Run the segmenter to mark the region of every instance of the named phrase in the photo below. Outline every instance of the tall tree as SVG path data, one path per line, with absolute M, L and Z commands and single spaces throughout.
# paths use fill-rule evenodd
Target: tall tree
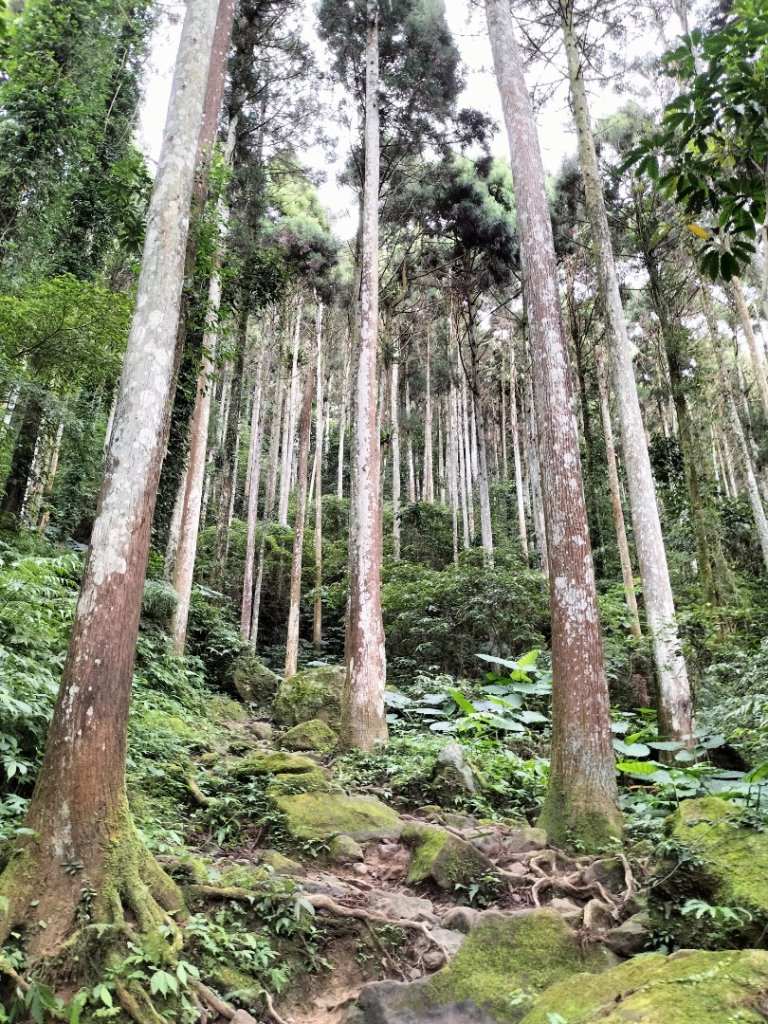
M 597 849 L 621 832 L 610 724 L 610 712 L 576 429 L 571 410 L 571 389 L 567 349 L 563 332 L 551 222 L 538 139 L 531 100 L 524 79 L 520 54 L 507 0 L 486 0 L 486 16 L 494 63 L 510 145 L 523 268 L 524 296 L 529 320 L 535 385 L 534 397 L 542 466 L 542 484 L 549 554 L 553 677 L 553 729 L 550 779 L 541 821 L 555 843 Z
M 676 739 L 691 736 L 693 711 L 690 688 L 677 630 L 675 609 L 651 466 L 632 362 L 632 353 L 620 293 L 587 101 L 582 62 L 574 19 L 574 0 L 561 0 L 560 9 L 568 62 L 569 76 L 587 210 L 595 253 L 595 262 L 608 334 L 609 348 L 630 498 L 630 504 L 647 620 L 652 639 L 658 684 L 659 721 L 664 734 Z
M 185 17 L 163 145 L 150 207 L 142 268 L 115 416 L 106 472 L 82 584 L 69 651 L 44 758 L 26 820 L 31 836 L 0 879 L 0 942 L 16 924 L 26 924 L 32 913 L 48 927 L 29 931 L 28 949 L 33 959 L 56 955 L 78 930 L 84 883 L 94 894 L 91 919 L 154 934 L 158 941 L 176 942 L 179 930 L 168 913 L 180 907 L 180 894 L 149 853 L 133 826 L 125 790 L 126 737 L 132 675 L 154 506 L 173 389 L 175 343 L 198 138 L 219 0 L 190 0 Z M 77 872 L 67 869 L 73 862 L 81 866 Z
M 365 167 L 362 217 L 359 322 L 360 338 L 357 355 L 357 373 L 353 392 L 352 480 L 350 513 L 349 586 L 346 654 L 347 677 L 343 705 L 342 735 L 345 745 L 366 750 L 387 739 L 384 693 L 386 674 L 386 655 L 380 593 L 383 540 L 382 532 L 379 437 L 377 431 L 377 369 L 379 314 L 379 110 L 379 0 L 367 0 L 365 122 Z

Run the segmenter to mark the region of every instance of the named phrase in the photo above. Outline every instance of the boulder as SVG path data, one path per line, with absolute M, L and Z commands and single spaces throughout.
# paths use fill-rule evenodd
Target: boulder
M 358 842 L 347 835 L 337 835 L 329 842 L 328 854 L 329 860 L 333 863 L 339 865 L 344 865 L 353 864 L 364 860 L 364 853 L 362 848 Z
M 584 914 L 583 908 L 570 899 L 557 897 L 549 902 L 549 908 L 555 911 L 565 920 L 573 924 L 580 922 L 583 918 Z
M 675 860 L 666 859 L 660 866 L 651 887 L 649 902 L 652 927 L 665 933 L 675 945 L 707 949 L 768 945 L 768 834 L 742 824 L 740 808 L 728 801 L 713 796 L 682 802 L 674 814 L 666 821 L 666 829 L 676 848 Z M 682 913 L 687 900 L 699 900 L 714 906 L 729 907 L 733 913 L 726 918 L 714 918 L 707 914 Z
M 467 764 L 462 747 L 457 743 L 453 742 L 444 747 L 438 756 L 433 779 L 434 788 L 443 798 L 451 801 L 457 797 L 472 794 L 476 791 L 476 785 L 473 773 Z
M 402 841 L 413 850 L 407 877 L 407 884 L 417 884 L 432 880 L 441 889 L 452 891 L 458 886 L 466 887 L 475 884 L 482 888 L 494 890 L 498 882 L 493 862 L 471 844 L 438 826 L 415 824 L 408 824 L 402 832 Z
M 338 736 L 327 723 L 319 719 L 312 719 L 293 727 L 286 732 L 280 740 L 280 746 L 285 749 L 293 751 L 307 751 L 328 752 L 334 749 L 338 743 Z
M 242 779 L 268 777 L 267 794 L 275 800 L 278 796 L 299 793 L 317 793 L 329 791 L 333 788 L 330 773 L 308 757 L 287 752 L 268 751 L 253 751 L 228 768 L 230 774 Z
M 542 994 L 520 1024 L 549 1024 L 553 1021 L 577 1022 L 584 1024 L 724 1024 L 764 1024 L 766 1017 L 766 991 L 768 987 L 768 952 L 760 950 L 717 952 L 692 951 L 683 956 L 666 957 L 660 954 L 642 954 L 600 975 L 583 974 L 555 985 Z
M 232 682 L 238 694 L 244 703 L 253 704 L 260 710 L 266 710 L 271 704 L 278 689 L 279 683 L 278 676 L 254 657 L 248 654 L 243 654 L 235 662 L 232 674 Z
M 649 918 L 647 913 L 641 912 L 634 915 L 617 927 L 610 930 L 605 937 L 604 941 L 606 946 L 613 952 L 619 956 L 627 958 L 642 953 L 649 944 L 650 935 Z
M 545 849 L 549 841 L 545 830 L 534 827 L 522 827 L 512 830 L 504 839 L 503 845 L 505 857 L 512 857 L 516 855 Z
M 251 733 L 258 740 L 268 743 L 272 742 L 274 730 L 271 723 L 256 721 L 251 723 L 250 728 Z
M 278 726 L 286 729 L 313 720 L 321 720 L 336 731 L 340 729 L 341 709 L 341 700 L 345 679 L 345 670 L 342 666 L 307 669 L 283 680 L 280 684 L 272 706 L 273 719 Z
M 481 915 L 481 911 L 471 907 L 458 905 L 450 908 L 444 915 L 441 921 L 443 927 L 460 931 L 466 934 L 478 925 Z
M 606 954 L 600 949 L 583 950 L 579 938 L 557 914 L 548 910 L 510 915 L 487 913 L 466 938 L 452 961 L 436 974 L 409 984 L 391 982 L 375 983 L 362 990 L 357 1007 L 362 1011 L 361 1024 L 490 1024 L 514 1024 L 530 1009 L 539 993 L 551 985 L 584 970 L 599 971 L 607 968 Z
M 403 825 L 397 813 L 374 797 L 348 796 L 337 793 L 306 793 L 297 795 L 276 797 L 276 805 L 284 815 L 287 832 L 295 840 L 329 840 L 338 835 L 346 835 L 360 843 L 375 839 L 396 839 L 400 836 Z
M 368 903 L 371 910 L 392 919 L 404 919 L 426 923 L 431 927 L 437 924 L 432 902 L 426 899 L 404 895 L 396 891 L 385 891 L 373 890 L 368 895 Z
M 277 875 L 298 876 L 306 875 L 306 870 L 302 864 L 285 856 L 278 851 L 270 850 L 264 850 L 259 857 L 259 863 L 272 869 Z

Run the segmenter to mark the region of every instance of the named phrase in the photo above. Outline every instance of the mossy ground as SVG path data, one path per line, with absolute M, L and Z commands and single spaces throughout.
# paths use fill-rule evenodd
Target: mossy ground
M 402 822 L 395 812 L 374 797 L 347 796 L 334 793 L 306 793 L 294 795 L 277 797 L 276 804 L 285 817 L 286 830 L 291 837 L 297 840 L 326 840 L 340 834 L 348 835 L 360 843 L 373 839 L 398 838 L 402 830 Z
M 531 1011 L 523 1019 L 522 1024 L 546 1024 L 562 1020 L 570 1024 L 713 1024 L 764 1024 L 768 1007 L 768 953 L 754 950 L 740 952 L 695 952 L 670 958 L 659 954 L 643 954 L 600 975 L 582 974 L 555 985 L 542 994 Z
M 740 822 L 740 809 L 735 805 L 714 796 L 683 802 L 666 824 L 667 831 L 676 848 L 676 854 L 659 867 L 657 882 L 651 890 L 651 906 L 654 928 L 677 945 L 708 949 L 730 947 L 768 945 L 768 834 L 746 826 Z M 735 916 L 684 915 L 680 912 L 689 898 L 735 911 Z
M 276 724 L 284 728 L 289 728 L 314 719 L 321 720 L 335 730 L 339 730 L 341 717 L 341 699 L 345 676 L 344 669 L 340 667 L 323 667 L 304 670 L 285 680 L 281 683 L 272 707 L 273 718 Z
M 520 1020 L 538 994 L 551 985 L 579 972 L 605 970 L 609 964 L 602 948 L 584 948 L 575 932 L 553 911 L 542 910 L 517 916 L 486 915 L 480 925 L 470 933 L 454 960 L 428 982 L 429 991 L 434 1001 L 444 1006 L 470 999 L 476 1006 L 485 1008 L 502 1024 L 511 1024 Z

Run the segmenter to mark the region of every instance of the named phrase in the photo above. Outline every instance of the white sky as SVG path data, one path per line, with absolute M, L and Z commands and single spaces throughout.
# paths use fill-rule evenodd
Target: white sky
M 140 143 L 152 163 L 156 162 L 161 146 L 164 121 L 170 94 L 172 72 L 179 40 L 184 3 L 166 0 L 162 8 L 166 13 L 155 33 L 147 74 L 140 126 Z M 460 101 L 462 105 L 474 107 L 491 116 L 501 125 L 502 120 L 498 92 L 490 67 L 491 55 L 483 21 L 476 8 L 471 14 L 467 0 L 445 0 L 448 20 L 466 67 L 467 88 Z M 351 189 L 340 189 L 336 182 L 336 174 L 344 164 L 351 140 L 342 127 L 328 123 L 329 132 L 338 137 L 336 165 L 329 167 L 327 153 L 317 148 L 309 148 L 298 154 L 311 169 L 325 172 L 326 178 L 319 190 L 321 200 L 330 212 L 336 233 L 347 238 L 354 232 L 356 203 Z M 544 162 L 548 172 L 556 172 L 565 156 L 576 151 L 565 87 L 560 87 L 539 112 L 539 132 Z M 610 89 L 600 88 L 592 90 L 591 104 L 594 120 L 607 115 L 623 103 L 628 95 L 619 96 Z M 307 33 L 322 60 L 322 47 L 314 32 L 314 0 L 305 0 Z M 494 154 L 508 159 L 508 145 L 505 130 L 501 126 L 491 146 Z M 642 55 L 650 45 L 654 50 L 660 46 L 656 40 L 641 39 L 630 46 L 634 55 Z M 529 85 L 536 86 L 537 68 L 528 74 Z M 548 81 L 552 79 L 552 68 L 545 71 Z M 335 103 L 329 98 L 329 110 Z

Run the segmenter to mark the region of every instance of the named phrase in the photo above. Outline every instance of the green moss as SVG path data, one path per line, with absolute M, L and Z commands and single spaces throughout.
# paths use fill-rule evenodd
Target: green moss
M 211 975 L 216 986 L 222 993 L 227 1000 L 232 999 L 236 994 L 239 1003 L 244 1001 L 253 1006 L 260 1000 L 261 987 L 255 979 L 243 971 L 217 963 L 211 970 Z
M 296 773 L 281 773 L 276 775 L 267 788 L 267 794 L 273 800 L 280 796 L 298 793 L 309 793 L 328 792 L 332 787 L 327 771 L 316 765 L 312 770 Z
M 401 837 L 404 843 L 413 848 L 407 878 L 407 884 L 416 884 L 426 881 L 430 876 L 433 864 L 443 849 L 450 835 L 447 831 L 437 827 L 409 824 L 404 829 Z
M 327 723 L 319 719 L 313 719 L 290 728 L 280 739 L 280 746 L 293 751 L 312 750 L 322 752 L 332 751 L 338 745 L 338 736 Z
M 216 723 L 235 722 L 244 723 L 248 721 L 249 715 L 247 710 L 241 703 L 223 695 L 214 695 L 207 700 L 206 709 L 209 718 Z
M 316 762 L 307 757 L 287 752 L 272 752 L 266 753 L 255 751 L 250 753 L 229 768 L 229 773 L 239 778 L 243 778 L 282 774 L 296 774 L 315 771 L 318 767 Z
M 667 832 L 674 839 L 679 851 L 677 863 L 670 861 L 661 865 L 657 882 L 652 888 L 650 904 L 654 929 L 663 931 L 678 945 L 712 948 L 753 945 L 766 946 L 768 922 L 768 835 L 740 825 L 738 806 L 714 796 L 683 802 L 666 823 Z M 698 899 L 715 906 L 735 908 L 738 916 L 726 919 L 719 924 L 708 917 L 697 921 L 694 916 L 680 914 L 681 909 L 687 899 Z
M 645 954 L 634 958 L 598 976 L 583 974 L 549 988 L 537 1001 L 534 1007 L 523 1019 L 522 1024 L 547 1024 L 554 1019 L 561 1019 L 570 1024 L 683 1024 L 757 1024 L 766 1020 L 761 1010 L 768 981 L 768 953 L 754 950 L 740 952 L 696 952 L 669 958 L 658 954 Z
M 469 843 L 439 827 L 420 825 L 407 825 L 403 832 L 403 841 L 414 848 L 406 882 L 414 884 L 430 880 L 446 891 L 451 891 L 458 887 L 466 887 L 472 884 L 478 885 L 485 895 L 496 889 L 498 878 L 494 872 L 493 865 L 486 856 Z
M 541 910 L 528 914 L 511 916 L 486 914 L 478 927 L 471 931 L 453 961 L 429 980 L 429 991 L 434 1000 L 442 1006 L 469 1000 L 477 1006 L 486 1008 L 502 1024 L 519 1021 L 536 996 L 549 986 L 582 971 L 603 971 L 608 965 L 606 954 L 601 948 L 583 950 L 579 938 L 555 911 Z
M 546 832 L 552 845 L 562 849 L 585 853 L 599 853 L 614 846 L 617 839 L 622 839 L 623 829 L 621 816 L 617 807 L 607 807 L 601 811 L 595 809 L 597 802 L 591 787 L 585 787 L 585 792 L 581 793 L 578 785 L 567 790 L 550 782 L 546 795 L 542 812 L 537 822 L 538 826 Z
M 265 865 L 235 865 L 222 868 L 220 872 L 220 878 L 215 884 L 224 888 L 239 888 L 260 890 L 264 888 L 264 883 L 269 880 L 272 874 Z
M 297 795 L 277 797 L 276 804 L 285 817 L 286 830 L 292 838 L 298 840 L 329 839 L 340 834 L 348 835 L 359 842 L 380 838 L 396 839 L 402 831 L 402 823 L 394 811 L 373 797 L 348 796 L 334 793 L 306 793 Z
M 305 670 L 290 677 L 281 683 L 272 708 L 274 721 L 283 728 L 289 728 L 299 724 L 313 720 L 321 720 L 334 729 L 339 730 L 341 715 L 341 699 L 345 677 L 344 667 L 325 667 Z
M 246 703 L 255 705 L 260 712 L 266 710 L 271 704 L 279 685 L 279 679 L 273 672 L 250 654 L 245 654 L 238 659 L 233 668 L 232 682 L 242 700 Z

